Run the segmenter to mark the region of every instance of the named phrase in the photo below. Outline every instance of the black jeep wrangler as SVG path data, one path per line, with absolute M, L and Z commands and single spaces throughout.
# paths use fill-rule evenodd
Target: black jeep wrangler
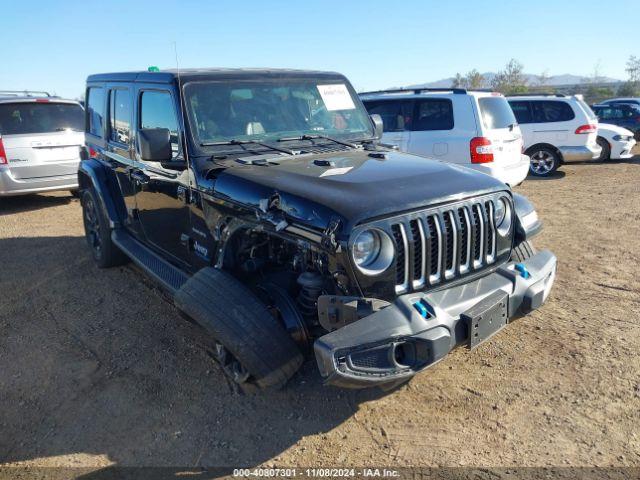
M 325 383 L 346 387 L 395 386 L 441 359 L 457 345 L 477 346 L 518 316 L 544 304 L 555 278 L 556 259 L 550 251 L 535 252 L 528 240 L 542 228 L 532 204 L 491 177 L 467 169 L 403 153 L 379 141 L 383 127 L 379 116 L 370 117 L 347 79 L 340 74 L 308 71 L 204 69 L 91 75 L 87 80 L 86 149 L 78 172 L 86 237 L 98 267 L 111 267 L 131 259 L 171 294 L 178 308 L 206 329 L 215 341 L 215 352 L 227 375 L 248 388 L 282 387 L 301 365 L 305 354 L 313 350 Z

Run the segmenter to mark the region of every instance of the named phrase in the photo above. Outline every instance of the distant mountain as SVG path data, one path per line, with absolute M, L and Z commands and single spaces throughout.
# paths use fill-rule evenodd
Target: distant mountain
M 554 86 L 580 84 L 588 80 L 587 77 L 569 74 L 564 74 L 560 75 L 554 75 L 549 77 L 546 83 L 549 86 Z M 436 81 L 406 86 L 406 88 L 447 88 L 452 86 L 455 77 L 451 77 Z M 539 84 L 538 76 L 534 74 L 524 74 L 528 85 L 535 86 Z M 482 74 L 488 87 L 496 75 L 496 72 L 487 72 Z M 609 77 L 601 77 L 599 84 L 600 83 L 608 83 L 621 82 L 621 80 Z

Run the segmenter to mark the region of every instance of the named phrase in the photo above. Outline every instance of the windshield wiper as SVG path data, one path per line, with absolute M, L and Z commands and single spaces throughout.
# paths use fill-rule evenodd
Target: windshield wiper
M 201 146 L 210 146 L 233 145 L 237 145 L 243 147 L 246 151 L 245 145 L 249 144 L 253 144 L 291 155 L 295 155 L 295 151 L 285 148 L 279 147 L 269 144 L 258 141 L 250 140 L 246 140 L 233 139 L 226 141 L 210 142 L 200 143 Z
M 298 140 L 306 140 L 323 139 L 327 140 L 343 145 L 347 146 L 351 148 L 359 148 L 356 144 L 344 141 L 327 136 L 318 134 L 308 135 L 310 134 L 305 134 L 300 136 L 287 137 L 283 137 L 278 139 L 279 142 Z

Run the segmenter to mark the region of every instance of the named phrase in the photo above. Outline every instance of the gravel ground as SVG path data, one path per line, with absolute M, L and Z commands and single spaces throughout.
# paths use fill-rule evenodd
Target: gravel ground
M 310 360 L 283 391 L 255 396 L 241 395 L 233 389 L 207 354 L 206 344 L 195 326 L 185 321 L 152 283 L 132 266 L 103 270 L 96 269 L 84 243 L 79 202 L 64 193 L 0 199 L 0 463 L 7 465 L 86 467 L 88 472 L 114 466 L 257 466 L 346 466 L 555 466 L 640 465 L 640 181 L 640 158 L 632 161 L 567 165 L 552 179 L 528 181 L 516 189 L 533 200 L 546 227 L 535 245 L 553 250 L 559 258 L 559 276 L 549 302 L 540 310 L 510 326 L 474 352 L 460 349 L 395 392 L 345 391 L 321 386 L 314 362 Z

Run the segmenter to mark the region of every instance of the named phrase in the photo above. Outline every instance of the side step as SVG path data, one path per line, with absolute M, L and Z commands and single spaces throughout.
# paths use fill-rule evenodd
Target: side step
M 114 229 L 111 234 L 112 240 L 128 257 L 172 294 L 174 294 L 190 278 L 185 272 L 167 262 L 149 248 L 145 246 L 124 230 L 120 229 Z

